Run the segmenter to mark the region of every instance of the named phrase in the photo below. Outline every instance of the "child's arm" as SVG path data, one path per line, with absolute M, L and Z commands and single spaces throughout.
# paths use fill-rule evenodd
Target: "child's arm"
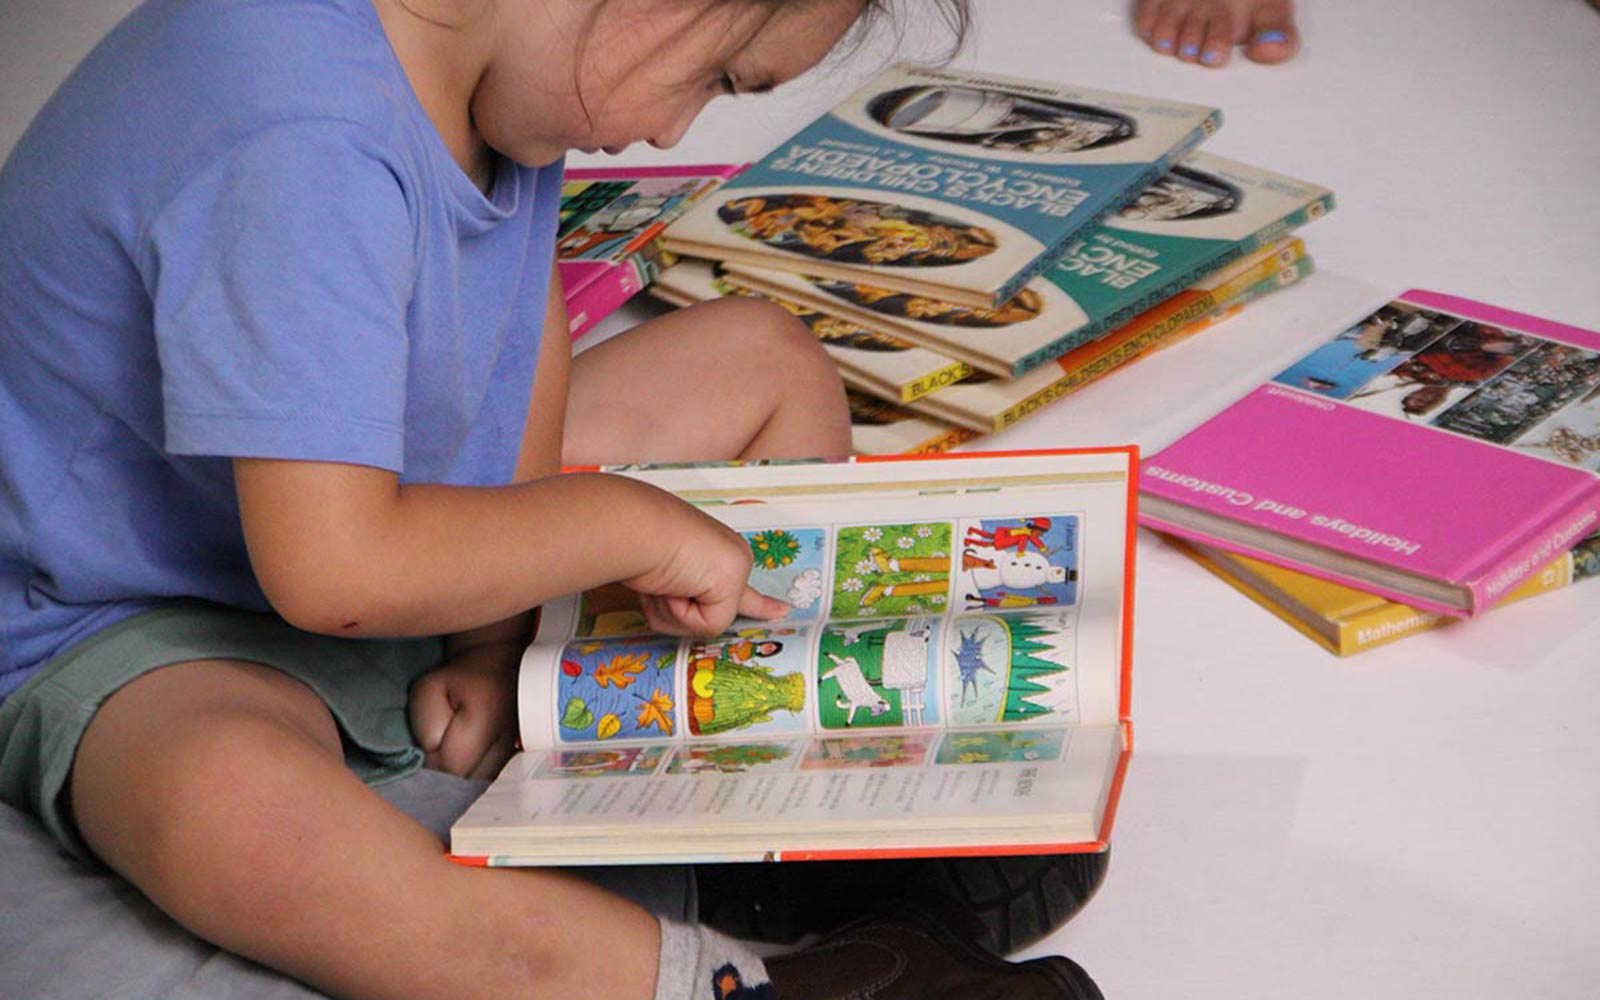
M 516 670 L 523 650 L 533 636 L 535 614 L 528 612 L 476 629 L 447 636 L 442 665 L 415 681 L 408 696 L 408 715 L 414 737 L 425 753 L 425 766 L 472 778 L 492 778 L 514 750 Z M 567 317 L 558 268 L 552 267 L 539 361 L 514 477 L 520 483 L 559 472 L 571 354 L 569 337 L 548 334 L 566 330 Z
M 544 341 L 516 475 L 533 479 L 503 488 L 400 484 L 395 473 L 373 467 L 316 462 L 237 458 L 234 465 L 243 523 L 254 571 L 273 606 L 286 620 L 306 630 L 346 636 L 443 634 L 469 631 L 518 615 L 551 598 L 619 580 L 640 592 L 652 628 L 675 634 L 720 632 L 739 614 L 775 618 L 788 608 L 746 586 L 752 555 L 740 535 L 663 491 L 627 478 L 597 474 L 552 475 L 559 466 L 570 356 L 559 280 L 553 276 L 544 319 Z
M 464 631 L 513 616 L 551 598 L 619 580 L 646 596 L 646 613 L 658 612 L 653 626 L 681 634 L 721 631 L 737 612 L 771 618 L 786 609 L 745 586 L 752 556 L 742 536 L 668 494 L 626 477 L 597 474 L 562 475 L 504 487 L 460 487 L 398 483 L 395 473 L 366 466 L 241 458 L 234 463 L 242 517 L 253 568 L 269 600 L 285 619 L 305 630 L 348 636 L 441 634 Z

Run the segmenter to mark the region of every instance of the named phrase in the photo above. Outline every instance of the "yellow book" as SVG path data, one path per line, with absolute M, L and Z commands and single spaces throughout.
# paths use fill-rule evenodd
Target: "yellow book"
M 1421 632 L 1456 623 L 1461 619 L 1418 609 L 1364 591 L 1222 549 L 1161 536 L 1236 589 L 1308 637 L 1339 656 L 1347 656 Z M 1595 533 L 1544 567 L 1497 603 L 1506 604 L 1564 587 L 1574 582 L 1600 574 L 1600 533 Z

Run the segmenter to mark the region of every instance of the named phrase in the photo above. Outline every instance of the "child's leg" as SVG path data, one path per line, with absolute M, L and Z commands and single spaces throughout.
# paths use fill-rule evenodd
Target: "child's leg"
M 669 313 L 577 354 L 572 362 L 563 458 L 574 464 L 719 460 L 736 458 L 844 456 L 850 451 L 849 416 L 836 368 L 806 326 L 778 307 L 757 299 L 722 299 Z
M 198 936 L 342 997 L 652 997 L 656 973 L 658 921 L 631 903 L 550 870 L 472 870 L 447 861 L 436 838 L 380 799 L 345 768 L 335 725 L 323 704 L 299 682 L 257 664 L 204 660 L 162 668 L 131 682 L 107 700 L 90 725 L 77 754 L 71 781 L 72 807 L 82 835 L 93 851 Z

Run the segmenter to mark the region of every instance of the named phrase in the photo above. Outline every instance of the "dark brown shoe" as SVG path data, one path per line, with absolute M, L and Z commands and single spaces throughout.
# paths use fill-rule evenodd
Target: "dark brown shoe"
M 773 943 L 794 943 L 811 934 L 827 933 L 867 913 L 863 900 L 885 900 L 903 896 L 944 896 L 975 913 L 982 923 L 978 944 L 1001 958 L 1039 941 L 1068 922 L 1086 905 L 1105 879 L 1110 852 L 1097 854 L 948 858 L 801 863 L 700 865 L 696 867 L 699 921 L 735 938 Z
M 1057 955 L 1014 964 L 997 958 L 973 943 L 982 932 L 970 911 L 932 899 L 903 904 L 895 913 L 864 918 L 836 930 L 802 950 L 764 960 L 776 1000 L 1103 1000 L 1102 994 L 1084 970 L 1069 959 Z

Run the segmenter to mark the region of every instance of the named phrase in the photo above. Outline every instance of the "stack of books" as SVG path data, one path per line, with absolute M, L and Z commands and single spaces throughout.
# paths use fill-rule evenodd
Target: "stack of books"
M 825 343 L 851 393 L 858 454 L 935 452 L 1012 425 L 1095 379 L 1230 316 L 1246 304 L 1303 278 L 1313 265 L 1293 231 L 1333 209 L 1333 195 L 1324 187 L 1196 150 L 1221 124 L 1214 108 L 1020 79 L 897 66 L 880 75 L 668 226 L 661 240 L 677 263 L 661 272 L 651 293 L 680 306 L 725 295 L 765 295 L 800 317 Z
M 1360 317 L 1259 387 L 1143 463 L 1140 522 L 1184 539 L 1184 549 L 1213 572 L 1328 649 L 1343 656 L 1482 613 L 1494 607 L 1600 574 L 1600 334 L 1459 297 L 1414 289 Z
M 652 281 L 664 263 L 658 240 L 664 228 L 697 201 L 739 171 L 736 165 L 700 165 L 690 166 L 599 168 L 576 168 L 565 171 L 560 200 L 556 253 L 568 314 L 569 332 L 574 339 L 582 335 Z

